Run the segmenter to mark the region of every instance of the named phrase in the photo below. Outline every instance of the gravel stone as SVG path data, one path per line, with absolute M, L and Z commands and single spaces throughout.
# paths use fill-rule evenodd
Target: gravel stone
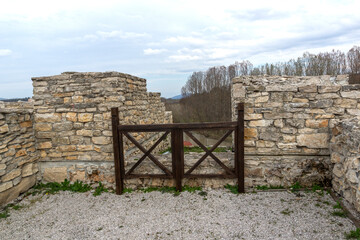
M 0 220 L 0 239 L 168 239 L 337 239 L 345 239 L 344 233 L 356 228 L 348 218 L 332 216 L 334 201 L 328 194 L 321 196 L 316 193 L 302 193 L 296 195 L 289 192 L 263 192 L 235 195 L 226 190 L 208 190 L 207 195 L 195 193 L 183 192 L 178 196 L 168 193 L 153 192 L 149 193 L 136 192 L 124 194 L 120 196 L 110 193 L 104 193 L 96 198 L 90 193 L 79 193 L 63 192 L 53 195 L 40 195 L 27 197 L 17 204 L 25 206 L 19 210 L 10 210 L 10 217 Z

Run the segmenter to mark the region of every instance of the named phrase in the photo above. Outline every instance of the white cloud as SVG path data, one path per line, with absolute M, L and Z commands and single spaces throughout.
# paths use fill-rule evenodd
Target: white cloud
M 200 60 L 201 58 L 200 56 L 192 55 L 173 55 L 168 58 L 172 61 L 178 62 L 185 61 L 189 61 Z
M 202 45 L 206 43 L 206 39 L 205 41 L 204 39 L 190 36 L 178 36 L 176 37 L 172 37 L 165 39 L 165 42 L 168 43 L 172 43 L 177 44 L 186 43 L 196 45 Z
M 144 55 L 154 55 L 162 53 L 167 51 L 167 49 L 157 49 L 147 48 L 149 49 L 144 49 Z
M 104 38 L 119 38 L 124 39 L 137 38 L 141 38 L 149 36 L 148 34 L 144 33 L 128 32 L 124 32 L 120 30 L 114 30 L 112 31 L 107 32 L 103 31 L 97 31 L 96 34 L 101 37 Z
M 12 51 L 9 49 L 0 49 L 0 56 L 8 56 L 12 54 Z

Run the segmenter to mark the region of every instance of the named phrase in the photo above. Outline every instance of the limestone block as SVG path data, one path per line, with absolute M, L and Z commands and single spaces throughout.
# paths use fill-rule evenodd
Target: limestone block
M 298 91 L 298 87 L 297 86 L 289 85 L 273 85 L 271 86 L 266 86 L 266 91 L 269 92 L 296 92 Z
M 61 113 L 46 113 L 42 114 L 38 113 L 36 114 L 35 115 L 35 121 L 36 123 L 41 122 L 52 122 L 52 123 L 56 122 L 60 122 L 61 120 Z
M 347 113 L 351 115 L 358 116 L 360 116 L 360 109 L 346 109 Z
M 344 176 L 344 172 L 342 164 L 338 163 L 336 164 L 335 164 L 333 169 L 333 173 L 336 177 L 341 178 Z
M 90 151 L 94 149 L 93 145 L 78 145 L 77 147 L 78 151 Z
M 5 133 L 9 131 L 9 127 L 8 124 L 6 124 L 1 126 L 0 127 L 0 134 Z
M 356 175 L 356 171 L 349 169 L 347 172 L 346 177 L 350 182 L 354 184 L 358 184 L 359 182 L 359 180 L 357 176 Z
M 342 158 L 339 153 L 335 152 L 334 151 L 331 155 L 331 162 L 334 163 L 338 163 L 342 162 Z
M 335 98 L 339 98 L 341 97 L 337 94 L 335 93 L 324 93 L 322 94 L 315 95 L 317 96 L 314 98 L 319 99 L 330 99 Z
M 309 148 L 328 148 L 329 142 L 329 135 L 326 133 L 316 133 L 312 134 L 301 134 L 298 136 L 297 137 L 297 144 L 300 146 L 305 146 Z
M 59 182 L 59 183 L 64 181 L 64 179 L 67 179 L 67 167 L 48 167 L 50 168 L 45 168 L 43 175 L 43 177 L 44 181 L 51 182 Z
M 245 128 L 244 131 L 244 136 L 245 140 L 247 140 L 256 139 L 257 137 L 257 129 L 255 128 Z
M 265 127 L 270 126 L 273 122 L 273 120 L 253 120 L 255 121 L 250 121 L 249 124 L 250 127 Z
M 23 167 L 21 175 L 22 177 L 26 177 L 32 175 L 38 171 L 37 166 L 36 168 L 36 164 L 30 163 L 28 164 L 27 164 Z
M 83 97 L 81 96 L 73 96 L 72 98 L 72 102 L 75 103 L 82 103 L 83 101 Z
M 50 123 L 36 123 L 35 126 L 35 130 L 38 131 L 52 131 L 52 124 Z
M 85 181 L 85 172 L 84 170 L 82 171 L 70 172 L 70 181 L 74 182 L 78 180 L 81 181 Z
M 341 86 L 319 86 L 318 88 L 318 92 L 321 93 L 333 93 L 338 92 L 341 88 Z
M 22 128 L 32 127 L 32 121 L 24 121 L 26 122 L 21 122 L 20 125 Z
M 111 137 L 92 137 L 92 142 L 95 144 L 102 145 L 106 144 L 110 144 L 111 142 Z
M 245 93 L 246 95 L 245 88 L 241 85 L 243 84 L 234 84 L 233 87 L 232 91 L 234 99 L 235 98 L 245 98 Z
M 6 191 L 0 193 L 0 205 L 6 204 L 7 203 L 15 199 L 19 196 L 19 194 L 24 192 L 28 190 L 30 188 L 35 185 L 36 181 L 36 176 L 34 175 L 35 176 L 25 177 L 27 178 L 22 178 L 20 183 L 16 185 L 16 186 L 6 190 Z
M 74 122 L 77 122 L 77 113 L 73 112 L 69 112 L 67 113 L 66 114 L 66 120 Z
M 255 99 L 255 103 L 263 103 L 268 101 L 269 100 L 269 96 L 260 96 L 262 97 L 258 97 Z
M 24 149 L 22 149 L 18 151 L 15 155 L 15 157 L 19 157 L 27 155 L 27 151 Z
M 244 117 L 245 120 L 257 120 L 262 119 L 263 115 L 261 114 L 245 114 Z M 112 133 L 111 134 L 112 136 Z
M 9 182 L 1 183 L 0 186 L 0 193 L 6 191 L 8 189 L 10 189 L 13 185 L 11 181 Z
M 348 92 L 340 92 L 341 96 L 344 98 L 353 98 L 357 99 L 360 98 L 360 91 L 352 91 Z
M 316 93 L 317 91 L 317 86 L 315 85 L 309 85 L 305 86 L 299 87 L 299 91 L 301 92 L 308 93 Z
M 1 178 L 1 181 L 4 182 L 9 181 L 21 175 L 21 169 L 17 168 L 6 174 Z
M 62 145 L 64 146 L 59 146 L 57 149 L 61 152 L 71 152 L 76 151 L 76 145 Z
M 91 136 L 89 137 L 93 136 L 93 131 L 91 130 L 80 129 L 82 130 L 77 130 L 76 133 L 76 135 L 83 136 Z
M 73 126 L 74 125 L 70 122 L 64 122 L 60 123 L 54 123 L 53 126 L 53 131 L 59 132 L 68 131 L 72 130 Z
M 324 108 L 331 107 L 333 104 L 333 100 L 331 99 L 321 99 L 323 100 L 311 101 L 310 103 L 310 107 L 313 108 Z
M 93 119 L 93 113 L 79 113 L 78 116 L 78 121 L 81 122 L 91 122 Z
M 52 143 L 50 142 L 41 142 L 39 143 L 38 144 L 38 149 L 47 149 L 52 148 Z
M 317 120 L 307 119 L 305 123 L 305 126 L 309 128 L 323 128 L 328 127 L 328 124 L 329 120 L 327 119 L 321 120 Z

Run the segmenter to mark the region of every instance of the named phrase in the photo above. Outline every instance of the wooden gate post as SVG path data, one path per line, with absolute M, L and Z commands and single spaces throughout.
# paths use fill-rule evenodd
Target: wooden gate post
M 124 185 L 124 177 L 125 173 L 124 166 L 124 157 L 123 142 L 123 138 L 121 133 L 119 133 L 119 113 L 118 108 L 111 108 L 112 126 L 113 143 L 114 155 L 115 174 L 116 188 L 116 194 L 119 195 L 123 193 Z
M 244 103 L 239 103 L 237 109 L 238 117 L 237 121 L 237 125 L 235 135 L 235 169 L 238 181 L 238 191 L 239 193 L 243 193 L 245 192 L 244 173 Z
M 184 173 L 184 163 L 183 142 L 183 133 L 182 129 L 172 129 L 171 132 L 171 140 L 172 160 L 172 170 L 175 180 L 176 186 L 176 190 L 180 192 L 182 191 L 182 180 Z

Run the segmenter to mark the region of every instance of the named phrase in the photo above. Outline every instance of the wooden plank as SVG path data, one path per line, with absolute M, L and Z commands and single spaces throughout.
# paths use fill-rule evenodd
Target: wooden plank
M 184 178 L 222 178 L 233 179 L 238 177 L 234 175 L 222 174 L 184 174 Z
M 202 148 L 208 156 L 210 156 L 225 170 L 228 174 L 235 175 L 235 173 L 224 164 L 212 153 L 217 147 L 219 145 L 232 133 L 232 130 L 229 130 L 209 151 L 196 137 L 194 137 L 190 132 L 186 131 L 185 132 L 194 142 L 198 144 L 198 146 Z M 196 168 L 192 169 L 193 170 Z
M 119 115 L 118 108 L 111 108 L 112 126 L 113 143 L 114 157 L 115 174 L 116 190 L 116 194 L 118 195 L 122 194 L 123 190 L 123 177 L 121 169 L 121 163 L 123 160 L 123 154 L 121 157 L 121 153 L 123 149 L 123 148 L 119 146 L 122 145 L 122 141 L 120 141 L 120 136 L 122 139 L 122 137 L 119 133 L 118 129 L 119 123 Z
M 125 176 L 130 175 L 143 160 L 156 148 L 159 143 L 165 139 L 170 132 L 171 131 L 168 131 L 164 133 L 160 139 L 158 139 L 156 143 L 141 157 L 132 167 L 125 175 Z
M 160 169 L 164 171 L 164 173 L 165 173 L 170 176 L 172 175 L 172 172 L 171 172 L 160 162 L 150 153 L 148 155 L 149 159 L 151 159 Z M 147 150 L 139 143 L 128 133 L 124 132 L 123 134 L 137 147 L 144 153 L 146 154 Z
M 120 125 L 119 128 L 120 131 L 131 132 L 149 132 L 166 131 L 174 129 L 191 130 L 196 130 L 217 129 L 233 129 L 237 126 L 237 122 L 219 122 L 215 123 L 182 123 L 166 124 L 162 124 L 140 125 Z
M 172 153 L 173 167 L 173 171 L 175 176 L 175 180 L 176 190 L 181 192 L 182 188 L 183 166 L 183 137 L 182 130 L 180 129 L 173 129 L 171 133 L 173 134 L 171 135 L 172 141 Z
M 245 169 L 244 160 L 244 103 L 239 103 L 238 106 L 238 117 L 237 136 L 237 146 L 236 144 L 237 152 L 237 156 L 236 163 L 237 161 L 236 167 L 238 179 L 238 192 L 241 193 L 245 193 L 245 182 L 244 167 Z
M 127 175 L 126 174 L 125 179 L 142 178 L 156 178 L 167 179 L 171 179 L 174 177 L 172 176 L 171 176 L 163 174 L 129 174 L 131 175 Z

